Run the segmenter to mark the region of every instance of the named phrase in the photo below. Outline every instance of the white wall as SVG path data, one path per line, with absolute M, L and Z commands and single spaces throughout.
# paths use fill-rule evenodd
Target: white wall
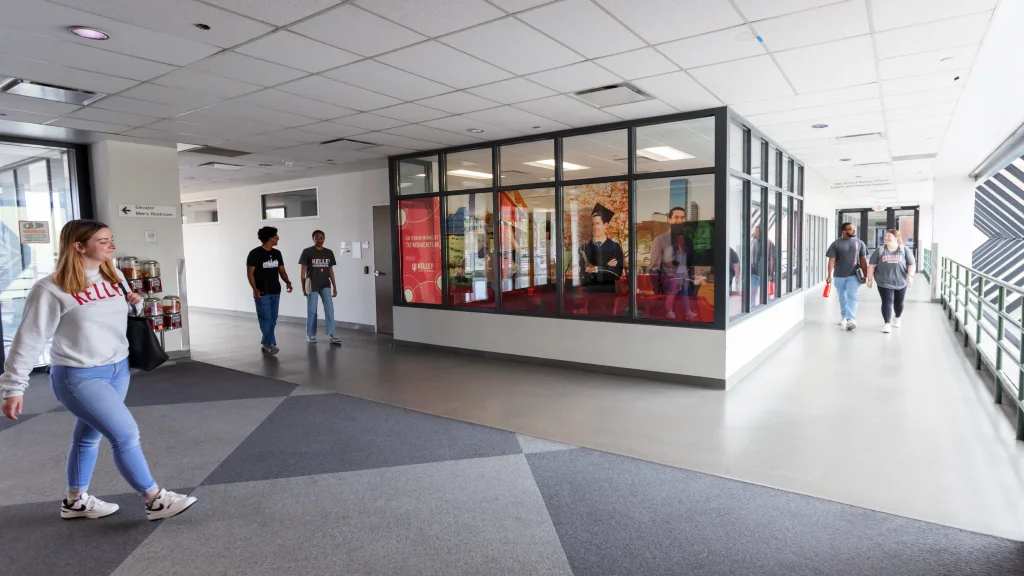
M 315 229 L 323 230 L 327 236 L 326 246 L 334 251 L 339 261 L 335 271 L 339 293 L 335 305 L 335 321 L 375 326 L 374 276 L 362 273 L 364 265 L 373 270 L 373 249 L 372 206 L 388 204 L 387 170 L 373 170 L 208 192 L 200 192 L 181 195 L 183 201 L 213 199 L 218 201 L 219 223 L 184 225 L 184 250 L 193 289 L 190 295 L 190 305 L 231 311 L 254 312 L 251 290 L 246 277 L 245 260 L 248 252 L 259 245 L 256 233 L 261 226 L 270 225 L 279 228 L 280 243 L 278 247 L 285 259 L 284 263 L 295 288 L 295 293 L 282 295 L 280 312 L 281 316 L 306 317 L 306 306 L 299 283 L 300 267 L 297 263 L 302 250 L 312 244 L 311 234 Z M 319 188 L 319 217 L 306 219 L 262 221 L 261 194 L 314 187 Z M 363 249 L 361 259 L 354 259 L 351 254 L 340 254 L 339 245 L 343 241 L 371 241 L 370 249 Z
M 830 190 L 829 182 L 815 172 L 806 169 L 805 174 L 805 199 L 804 208 L 806 214 L 827 218 L 828 242 L 834 239 L 836 227 L 836 210 L 840 195 Z M 805 240 L 807 237 L 805 220 Z
M 727 379 L 736 375 L 761 354 L 776 344 L 788 332 L 803 322 L 805 299 L 812 296 L 807 293 L 786 298 L 772 305 L 769 309 L 754 316 L 729 329 L 726 333 L 726 355 L 725 374 Z M 736 382 L 731 380 L 730 385 Z
M 947 176 L 935 178 L 932 234 L 933 242 L 938 243 L 939 257 L 948 257 L 968 266 L 971 266 L 973 249 L 984 240 L 984 236 L 974 226 L 975 182 L 967 176 Z

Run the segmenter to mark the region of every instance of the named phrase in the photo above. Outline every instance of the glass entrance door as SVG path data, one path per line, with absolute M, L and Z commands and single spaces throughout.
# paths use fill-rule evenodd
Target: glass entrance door
M 898 229 L 908 250 L 912 251 L 916 259 L 920 258 L 917 248 L 918 222 L 918 207 L 894 207 L 879 211 L 869 209 L 839 210 L 837 238 L 842 237 L 842 228 L 845 223 L 853 223 L 857 228 L 858 236 L 866 245 L 869 251 L 874 249 L 883 242 L 884 232 L 889 229 Z
M 72 150 L 0 142 L 0 315 L 2 319 L 3 357 L 7 356 L 14 335 L 21 322 L 28 293 L 37 280 L 54 272 L 57 258 L 59 233 L 66 221 L 74 218 L 78 211 L 73 202 L 74 197 L 72 168 L 74 160 Z M 49 364 L 49 343 L 37 363 L 43 365 Z

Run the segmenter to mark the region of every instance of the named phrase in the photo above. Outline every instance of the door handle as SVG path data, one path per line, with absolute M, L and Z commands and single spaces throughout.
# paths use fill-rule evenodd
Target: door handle
M 375 270 L 374 273 L 375 277 L 385 276 L 386 275 L 385 273 L 378 270 Z

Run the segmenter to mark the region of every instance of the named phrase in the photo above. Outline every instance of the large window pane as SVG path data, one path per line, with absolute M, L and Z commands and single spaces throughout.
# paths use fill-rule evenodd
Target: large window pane
M 454 153 L 446 155 L 446 182 L 447 190 L 462 190 L 488 188 L 493 187 L 493 161 L 491 148 L 480 149 Z
M 797 195 L 803 196 L 803 188 L 804 170 L 803 166 L 795 166 L 795 174 L 796 182 L 794 186 L 794 190 L 799 194 Z
M 536 312 L 558 313 L 557 290 L 556 215 L 555 192 L 553 188 L 504 191 L 500 193 L 501 257 L 502 309 Z
M 767 236 L 762 228 L 762 219 L 764 215 L 764 188 L 759 186 L 752 186 L 750 197 L 750 223 L 749 228 L 751 232 L 750 245 L 750 268 L 751 272 L 750 287 L 750 310 L 763 306 L 765 302 L 763 293 L 772 275 L 771 271 L 774 265 L 774 261 L 771 257 L 772 251 L 766 250 Z
M 792 230 L 792 255 L 793 259 L 792 266 L 793 271 L 792 278 L 792 286 L 793 292 L 802 288 L 802 277 L 804 260 L 803 255 L 803 222 L 802 201 L 797 199 L 793 199 Z
M 404 160 L 399 162 L 399 184 L 398 195 L 410 195 L 430 193 L 436 193 L 439 189 L 439 182 L 438 159 L 437 155 L 420 158 Z
M 730 125 L 730 168 L 741 172 L 745 172 L 744 152 L 746 136 L 746 130 L 741 126 L 732 122 Z
M 773 146 L 769 145 L 768 158 L 768 181 L 771 186 L 779 186 L 778 177 L 778 150 Z
M 398 201 L 398 230 L 401 272 L 402 299 L 407 303 L 440 305 L 442 300 L 440 212 L 438 197 Z
M 563 139 L 563 180 L 616 176 L 627 174 L 628 138 L 626 129 L 572 137 Z
M 187 202 L 181 204 L 182 220 L 182 224 L 215 223 L 219 221 L 218 205 L 215 199 Z
M 268 220 L 299 218 L 312 218 L 318 216 L 318 196 L 316 188 L 264 194 L 262 197 L 263 219 Z
M 554 140 L 544 140 L 500 147 L 500 157 L 501 167 L 500 186 L 518 185 L 545 182 L 554 182 L 555 175 Z
M 781 196 L 781 217 L 780 232 L 781 236 L 780 245 L 780 295 L 785 295 L 789 293 L 790 253 L 790 219 L 791 209 L 790 204 L 792 199 L 787 196 Z
M 494 242 L 493 227 L 493 192 L 449 196 L 446 200 L 446 242 L 448 285 L 448 301 L 451 306 L 494 307 L 495 295 L 492 287 Z
M 782 188 L 787 191 L 792 191 L 791 184 L 791 173 L 792 167 L 791 160 L 788 155 L 782 154 Z
M 764 141 L 752 134 L 751 143 L 751 175 L 760 180 L 766 180 L 763 170 Z
M 714 253 L 713 249 L 714 227 L 714 175 L 636 181 L 636 224 L 638 268 L 637 293 L 638 317 L 658 320 L 708 322 L 714 322 Z
M 715 138 L 715 119 L 710 117 L 700 119 L 646 126 L 637 128 L 636 172 L 643 173 L 701 168 L 714 166 Z
M 768 195 L 768 220 L 767 251 L 769 255 L 769 261 L 768 270 L 769 274 L 768 295 L 767 299 L 769 303 L 777 298 L 778 280 L 780 268 L 777 264 L 780 258 L 779 247 L 777 241 L 778 222 L 779 214 L 777 208 L 777 193 L 773 191 L 769 190 Z
M 563 188 L 563 221 L 565 313 L 570 315 L 629 316 L 629 277 L 628 182 L 570 186 Z
M 739 317 L 743 312 L 743 290 L 745 283 L 745 276 L 743 272 L 743 262 L 748 254 L 743 241 L 748 237 L 746 222 L 744 217 L 745 201 L 744 188 L 749 185 L 746 181 L 736 178 L 731 178 L 730 186 L 729 211 L 727 224 L 728 230 L 729 258 L 729 295 L 728 302 L 729 318 Z

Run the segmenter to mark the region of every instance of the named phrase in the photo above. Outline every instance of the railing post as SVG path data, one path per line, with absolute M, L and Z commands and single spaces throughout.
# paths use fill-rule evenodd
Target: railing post
M 976 370 L 980 370 L 982 363 L 981 347 L 983 308 L 984 288 L 984 276 L 978 275 L 978 297 L 977 310 L 976 325 L 975 329 L 976 333 L 976 339 L 975 366 Z
M 1004 337 L 1005 323 L 1004 319 L 1006 291 L 1005 286 L 999 285 L 998 310 L 996 349 L 995 367 L 996 375 L 995 404 L 1002 404 L 1003 387 L 1000 377 L 1003 364 L 1003 353 L 1002 342 Z
M 945 258 L 943 258 L 940 263 L 939 279 L 940 299 L 943 310 L 947 310 L 947 291 L 946 289 L 948 280 L 947 273 L 947 262 Z
M 970 315 L 971 273 L 969 269 L 965 268 L 964 271 L 964 306 L 962 323 L 963 337 L 963 346 L 968 348 L 970 340 L 968 330 Z
M 1018 370 L 1018 395 L 1017 424 L 1017 431 L 1016 440 L 1024 440 L 1024 409 L 1020 409 L 1020 404 L 1024 404 L 1024 342 L 1022 342 L 1020 348 Z M 1024 325 L 1024 312 L 1022 312 L 1022 320 L 1021 324 Z
M 955 267 L 954 286 L 955 292 L 954 292 L 952 312 L 951 318 L 954 319 L 954 329 L 956 332 L 959 318 L 959 308 L 960 302 L 959 298 L 960 292 L 960 267 L 959 263 L 954 263 Z

